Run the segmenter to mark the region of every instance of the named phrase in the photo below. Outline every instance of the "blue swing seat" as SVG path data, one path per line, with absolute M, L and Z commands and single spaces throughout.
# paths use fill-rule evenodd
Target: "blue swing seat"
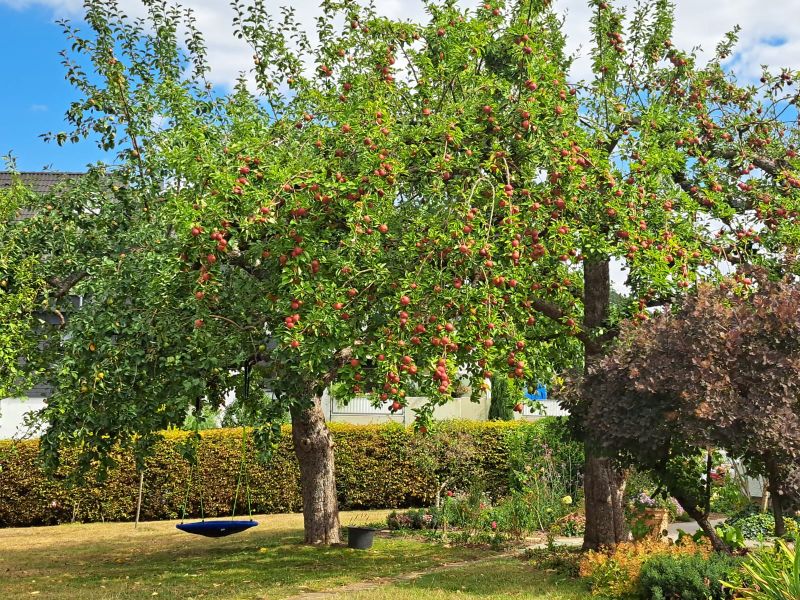
M 223 537 L 241 532 L 258 525 L 258 522 L 253 520 L 214 520 L 177 524 L 175 527 L 184 532 L 208 537 L 217 538 Z

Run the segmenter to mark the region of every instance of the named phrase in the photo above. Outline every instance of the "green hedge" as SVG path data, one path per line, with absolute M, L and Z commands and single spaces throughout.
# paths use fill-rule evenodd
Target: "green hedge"
M 75 457 L 68 452 L 63 459 L 64 465 L 53 478 L 45 477 L 39 465 L 37 440 L 18 443 L 0 442 L 0 526 L 24 526 L 54 524 L 73 521 L 133 520 L 138 489 L 138 478 L 132 457 L 124 454 L 119 457 L 119 463 L 102 483 L 90 478 L 77 485 L 70 476 Z M 337 488 L 341 508 L 393 508 L 430 504 L 435 492 L 434 477 L 414 456 L 413 431 L 396 424 L 374 425 L 355 425 L 332 423 L 330 427 L 334 436 Z M 519 464 L 522 457 L 510 456 L 509 448 L 551 448 L 566 443 L 566 428 L 559 419 L 548 418 L 530 422 L 442 422 L 431 435 L 443 440 L 454 433 L 465 434 L 477 450 L 475 454 L 485 475 L 482 482 L 486 490 L 502 491 L 508 487 L 510 465 Z M 202 441 L 198 455 L 200 478 L 195 474 L 189 497 L 188 514 L 198 516 L 201 487 L 206 516 L 229 515 L 241 454 L 241 431 L 237 429 L 218 429 L 202 432 Z M 173 519 L 179 517 L 190 467 L 179 453 L 178 445 L 185 433 L 169 432 L 155 447 L 146 464 L 142 520 Z M 290 428 L 285 426 L 273 457 L 267 465 L 250 456 L 249 467 L 253 511 L 257 513 L 295 512 L 301 510 L 299 471 L 292 447 Z M 521 435 L 527 444 L 508 443 L 512 438 L 518 441 Z

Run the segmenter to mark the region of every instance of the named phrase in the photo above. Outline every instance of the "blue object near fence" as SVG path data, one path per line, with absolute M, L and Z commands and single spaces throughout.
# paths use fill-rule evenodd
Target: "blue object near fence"
M 540 401 L 547 400 L 547 391 L 546 387 L 542 384 L 538 384 L 536 389 L 533 393 L 526 391 L 525 394 L 526 399 L 536 401 Z

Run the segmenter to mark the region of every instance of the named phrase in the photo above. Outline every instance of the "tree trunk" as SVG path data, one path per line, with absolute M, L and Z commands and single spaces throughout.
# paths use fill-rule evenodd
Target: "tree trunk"
M 292 407 L 291 411 L 293 443 L 300 468 L 304 518 L 305 542 L 311 544 L 340 544 L 340 527 L 335 483 L 333 442 L 321 408 L 321 398 L 315 395 L 311 407 Z
M 588 443 L 585 448 L 586 456 L 584 479 L 584 487 L 586 514 L 586 519 L 583 548 L 596 550 L 602 547 L 612 547 L 628 538 L 627 524 L 625 520 L 623 500 L 625 485 L 624 474 L 614 466 L 610 459 L 591 455 L 592 449 Z
M 783 537 L 786 532 L 784 514 L 784 509 L 782 496 L 777 492 L 771 494 L 774 519 L 775 523 L 774 535 L 777 537 Z
M 776 537 L 783 537 L 786 533 L 784 517 L 784 505 L 783 498 L 780 487 L 780 474 L 775 459 L 768 459 L 766 462 L 768 473 L 769 488 L 775 525 L 774 528 L 774 533 Z
M 585 423 L 586 431 L 584 487 L 585 493 L 586 526 L 583 545 L 584 549 L 597 549 L 601 547 L 612 547 L 629 538 L 624 513 L 623 499 L 625 483 L 624 474 L 618 470 L 608 458 L 598 456 L 591 442 L 592 432 Z M 601 260 L 588 260 L 584 262 L 584 325 L 588 332 L 607 323 L 610 311 L 610 285 L 609 262 L 606 258 Z M 585 346 L 585 368 L 588 368 L 591 362 L 602 357 L 602 351 Z
M 718 536 L 714 527 L 709 521 L 707 512 L 702 511 L 692 502 L 677 494 L 674 497 L 690 517 L 695 520 L 706 535 L 708 536 L 714 550 L 720 552 L 731 554 L 731 548 Z

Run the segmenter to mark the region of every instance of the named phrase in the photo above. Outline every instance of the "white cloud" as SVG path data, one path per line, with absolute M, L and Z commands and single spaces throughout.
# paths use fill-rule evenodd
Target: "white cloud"
M 48 111 L 48 106 L 44 104 L 33 104 L 28 108 L 32 112 L 44 112 Z
M 800 0 L 726 0 L 722 3 L 704 0 L 676 0 L 676 30 L 673 41 L 681 48 L 702 47 L 707 57 L 726 33 L 737 24 L 743 26 L 736 55 L 728 62 L 741 78 L 754 79 L 759 77 L 762 63 L 776 68 L 786 66 L 800 69 L 800 19 L 794 18 L 800 11 Z M 233 14 L 228 0 L 185 0 L 182 4 L 195 10 L 199 27 L 206 37 L 212 69 L 212 80 L 216 83 L 232 83 L 242 70 L 248 70 L 251 65 L 251 53 L 243 42 L 234 38 L 230 26 Z M 588 72 L 587 52 L 589 37 L 589 19 L 591 12 L 585 0 L 556 0 L 556 9 L 567 14 L 566 25 L 570 50 L 583 49 L 583 58 L 576 63 L 574 77 L 585 76 Z M 80 18 L 82 0 L 0 0 L 0 3 L 20 9 L 35 5 L 52 7 L 54 17 Z M 424 19 L 424 9 L 420 0 L 376 0 L 378 12 L 390 17 L 415 20 Z M 282 4 L 290 3 L 309 28 L 313 28 L 314 19 L 319 13 L 318 0 L 296 0 L 292 2 L 272 0 L 268 4 L 276 9 Z M 139 0 L 120 0 L 120 7 L 129 14 L 139 16 L 145 12 Z M 460 0 L 463 7 L 475 7 L 477 0 Z M 624 0 L 624 4 L 632 6 L 634 0 Z

